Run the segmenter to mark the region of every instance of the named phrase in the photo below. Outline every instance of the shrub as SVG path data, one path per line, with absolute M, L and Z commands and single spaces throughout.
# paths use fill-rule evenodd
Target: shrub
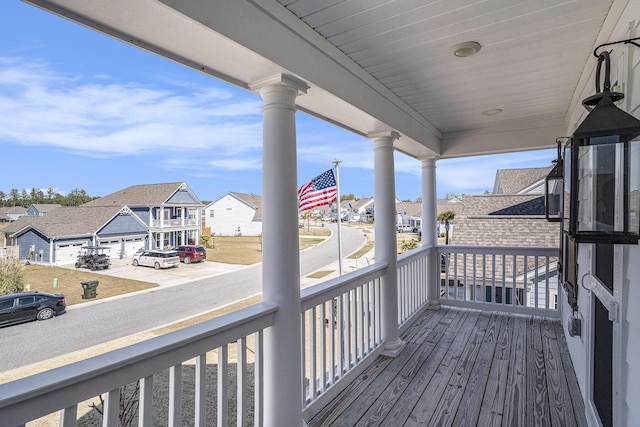
M 22 266 L 19 260 L 0 260 L 0 295 L 4 295 L 23 291 L 24 289 L 25 278 Z
M 416 249 L 418 246 L 418 242 L 414 240 L 410 240 L 412 241 L 402 243 L 401 248 L 402 252 L 405 252 L 409 250 Z

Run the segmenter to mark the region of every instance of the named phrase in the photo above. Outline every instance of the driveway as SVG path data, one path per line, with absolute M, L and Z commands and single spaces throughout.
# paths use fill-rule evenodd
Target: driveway
M 128 279 L 153 283 L 163 286 L 177 285 L 215 276 L 242 269 L 249 266 L 241 265 L 227 264 L 208 261 L 188 264 L 181 263 L 177 268 L 172 268 L 156 270 L 153 268 L 140 266 L 134 267 L 131 263 L 133 257 L 129 257 L 122 259 L 112 259 L 110 268 L 105 270 L 98 270 L 91 272 L 98 274 L 124 278 Z M 60 267 L 75 269 L 73 265 Z

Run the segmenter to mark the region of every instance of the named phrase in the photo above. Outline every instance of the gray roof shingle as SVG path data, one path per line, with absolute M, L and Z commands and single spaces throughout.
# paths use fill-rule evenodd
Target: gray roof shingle
M 528 187 L 545 178 L 554 166 L 538 168 L 525 168 L 503 169 L 497 170 L 494 191 L 497 194 L 517 194 Z
M 48 237 L 53 238 L 91 235 L 96 232 L 120 211 L 121 207 L 86 206 L 84 205 L 76 207 L 60 207 L 53 210 L 44 216 L 24 216 L 15 221 L 5 228 L 4 232 L 9 235 L 24 229 L 30 226 L 37 230 Z
M 165 204 L 170 197 L 186 183 L 180 182 L 174 182 L 172 183 L 150 184 L 136 185 L 128 187 L 124 189 L 93 200 L 84 204 L 83 206 L 159 206 Z

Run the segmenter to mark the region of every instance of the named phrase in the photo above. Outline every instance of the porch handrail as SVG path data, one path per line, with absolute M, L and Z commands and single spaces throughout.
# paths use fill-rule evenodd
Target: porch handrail
M 386 272 L 387 264 L 374 264 L 355 271 L 303 289 L 301 291 L 301 309 L 304 311 L 314 307 L 321 303 L 329 300 L 357 287 L 360 283 L 383 276 Z
M 441 266 L 440 303 L 446 305 L 486 310 L 496 310 L 558 318 L 561 294 L 558 290 L 557 263 L 560 254 L 559 248 L 551 247 L 478 246 L 462 245 L 437 245 L 437 251 L 441 258 Z
M 63 410 L 61 426 L 76 426 L 77 403 L 99 395 L 116 391 L 123 385 L 142 380 L 166 369 L 173 368 L 195 357 L 201 357 L 210 351 L 239 340 L 245 342 L 248 335 L 261 332 L 273 324 L 278 307 L 263 303 L 259 303 L 252 306 L 191 326 L 100 355 L 11 382 L 0 385 L 0 418 L 3 426 L 19 426 L 59 410 Z M 116 400 L 115 406 L 105 404 L 105 416 L 117 419 L 118 405 Z M 151 407 L 146 415 L 142 413 L 143 398 L 141 390 L 141 417 L 151 417 Z M 262 372 L 263 368 L 259 366 L 255 372 Z M 108 409 L 116 412 L 107 414 Z M 65 409 L 72 413 L 64 414 Z

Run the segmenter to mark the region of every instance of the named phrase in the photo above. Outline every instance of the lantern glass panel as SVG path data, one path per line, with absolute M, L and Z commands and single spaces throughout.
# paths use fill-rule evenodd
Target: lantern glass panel
M 577 156 L 577 170 L 578 176 L 576 225 L 578 233 L 585 232 L 611 233 L 624 231 L 623 209 L 624 197 L 624 144 L 619 142 L 618 135 L 592 138 L 587 141 L 580 141 Z
M 640 234 L 640 140 L 636 140 L 631 142 L 630 141 L 629 150 L 629 215 L 629 227 L 628 232 L 633 233 Z
M 564 165 L 564 179 L 563 210 L 563 232 L 573 235 L 574 230 L 571 227 L 571 218 L 574 214 L 572 210 L 571 199 L 571 187 L 573 174 L 572 163 L 573 162 L 571 148 L 571 140 L 565 146 L 563 157 Z

